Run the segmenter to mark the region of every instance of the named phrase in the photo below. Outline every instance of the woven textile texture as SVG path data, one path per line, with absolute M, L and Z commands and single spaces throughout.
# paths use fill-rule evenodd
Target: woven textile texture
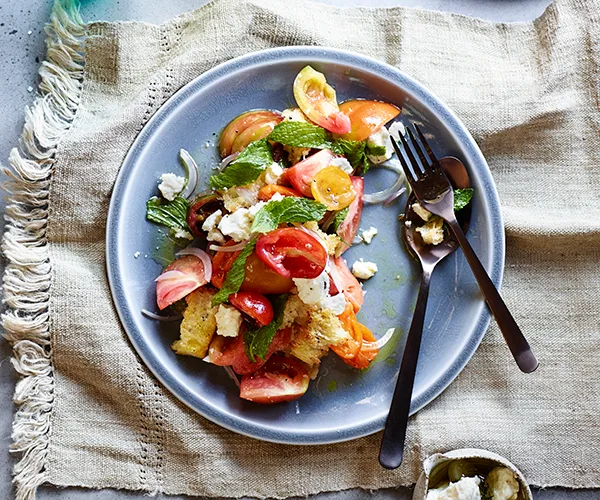
M 558 0 L 532 23 L 497 24 L 450 14 L 407 9 L 340 9 L 300 0 L 218 0 L 159 26 L 133 22 L 82 24 L 67 1 L 55 8 L 40 96 L 28 116 L 23 151 L 11 154 L 8 221 L 2 248 L 8 260 L 4 292 L 9 308 L 2 319 L 7 337 L 15 347 L 14 365 L 23 377 L 16 391 L 14 450 L 24 452 L 15 472 L 19 498 L 31 498 L 42 481 L 61 486 L 107 487 L 191 495 L 281 497 L 357 487 L 372 489 L 413 483 L 420 472 L 420 463 L 429 453 L 468 446 L 485 448 L 502 454 L 518 465 L 533 485 L 600 488 L 600 221 L 600 4 L 596 1 Z M 397 66 L 437 94 L 465 123 L 486 156 L 499 191 L 508 240 L 503 295 L 540 359 L 540 370 L 526 377 L 517 370 L 494 324 L 475 355 L 454 384 L 410 421 L 406 463 L 394 472 L 382 470 L 377 461 L 380 435 L 330 446 L 294 447 L 255 441 L 217 427 L 182 405 L 151 376 L 131 347 L 114 310 L 105 273 L 105 228 L 111 190 L 128 149 L 145 123 L 168 97 L 196 76 L 222 62 L 252 51 L 283 45 L 323 45 L 356 51 Z

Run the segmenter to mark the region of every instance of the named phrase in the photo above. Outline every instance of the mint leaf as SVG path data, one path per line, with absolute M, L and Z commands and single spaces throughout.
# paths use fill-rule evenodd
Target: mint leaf
M 238 292 L 244 280 L 245 274 L 245 266 L 247 258 L 252 252 L 256 244 L 256 240 L 255 240 L 248 243 L 234 261 L 230 270 L 227 274 L 225 281 L 221 289 L 213 296 L 212 303 L 213 307 L 222 303 L 227 302 L 229 295 Z
M 299 147 L 323 149 L 330 149 L 332 146 L 331 135 L 324 128 L 304 122 L 283 121 L 275 127 L 268 137 L 268 140 L 294 147 Z
M 271 201 L 264 205 L 256 214 L 251 229 L 252 232 L 261 233 L 266 233 L 275 229 L 282 223 L 289 222 L 298 222 L 317 221 L 321 219 L 327 210 L 325 205 L 310 199 L 293 197 L 286 197 L 278 201 Z
M 467 188 L 463 189 L 454 189 L 454 212 L 458 211 L 468 205 L 472 198 L 473 194 L 473 188 Z
M 383 156 L 385 155 L 387 151 L 385 146 L 383 145 L 375 145 L 371 146 L 367 145 L 366 147 L 366 151 L 368 155 L 375 156 Z
M 156 197 L 151 197 L 146 204 L 147 209 L 146 216 L 147 220 L 166 226 L 172 229 L 188 229 L 187 218 L 188 204 L 187 200 L 181 197 L 177 197 L 172 201 L 168 201 L 164 199 Z
M 233 161 L 220 173 L 210 177 L 210 184 L 213 189 L 223 189 L 235 186 L 243 186 L 255 181 L 268 166 L 273 163 L 273 159 L 271 147 L 265 138 L 251 143 L 240 153 L 240 155 Z
M 273 296 L 271 300 L 274 311 L 274 318 L 268 325 L 255 329 L 249 329 L 244 335 L 244 342 L 246 353 L 250 362 L 255 362 L 257 356 L 264 360 L 271 343 L 275 335 L 280 328 L 283 321 L 285 306 L 288 295 L 283 293 L 282 295 Z
M 366 141 L 354 141 L 342 139 L 333 139 L 330 133 L 321 127 L 303 122 L 298 122 L 284 121 L 277 125 L 267 138 L 269 140 L 293 147 L 303 147 L 321 149 L 331 149 L 334 153 L 344 155 L 348 160 L 357 172 L 366 173 L 370 166 L 370 162 L 367 157 L 367 152 L 376 155 L 386 154 L 383 146 L 381 151 L 376 146 L 374 154 L 367 150 Z
M 332 224 L 334 233 L 337 233 L 338 230 L 343 221 L 345 220 L 349 212 L 349 207 L 347 207 L 335 213 L 335 217 Z
M 357 172 L 366 173 L 371 165 L 366 154 L 366 141 L 354 141 L 341 139 L 337 139 L 333 145 L 333 151 L 340 154 L 343 154 Z

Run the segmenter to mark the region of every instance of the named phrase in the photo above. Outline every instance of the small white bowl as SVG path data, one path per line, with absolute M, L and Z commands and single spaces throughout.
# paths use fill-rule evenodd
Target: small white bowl
M 533 500 L 531 491 L 523 475 L 513 464 L 503 457 L 487 450 L 479 449 L 466 448 L 454 450 L 441 454 L 435 454 L 427 458 L 423 463 L 423 470 L 415 486 L 412 500 L 426 500 L 429 484 L 436 485 L 446 478 L 448 467 L 452 461 L 461 459 L 471 462 L 475 465 L 487 467 L 502 466 L 508 468 L 515 474 L 520 486 L 518 500 Z

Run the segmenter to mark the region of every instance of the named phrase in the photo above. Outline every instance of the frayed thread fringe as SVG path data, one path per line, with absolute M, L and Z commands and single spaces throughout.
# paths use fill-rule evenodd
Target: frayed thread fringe
M 8 179 L 3 184 L 8 194 L 5 215 L 6 224 L 2 242 L 2 250 L 7 262 L 3 280 L 3 299 L 7 307 L 1 318 L 4 336 L 13 347 L 12 364 L 21 377 L 15 389 L 14 401 L 17 408 L 13 423 L 11 451 L 21 455 L 13 471 L 17 500 L 34 500 L 38 486 L 47 480 L 46 460 L 49 436 L 51 429 L 51 414 L 54 397 L 54 385 L 49 324 L 49 304 L 52 273 L 46 236 L 49 191 L 57 147 L 74 120 L 80 98 L 83 75 L 83 42 L 85 27 L 79 13 L 77 0 L 56 0 L 50 21 L 46 27 L 47 58 L 41 65 L 38 92 L 33 104 L 27 111 L 20 150 L 15 147 L 10 154 L 8 167 L 1 169 Z

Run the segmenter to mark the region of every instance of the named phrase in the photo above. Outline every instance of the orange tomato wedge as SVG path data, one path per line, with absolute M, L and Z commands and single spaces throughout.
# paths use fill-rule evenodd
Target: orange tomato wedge
M 337 102 L 335 90 L 327 84 L 325 76 L 321 73 L 315 70 L 310 66 L 305 66 L 296 77 L 293 86 L 294 96 L 299 107 L 306 116 L 313 122 L 329 131 L 338 134 L 345 134 L 351 131 L 351 124 L 347 115 L 340 111 Z
M 358 141 L 366 140 L 369 136 L 376 132 L 387 123 L 400 114 L 401 110 L 397 107 L 391 104 L 383 102 L 370 100 L 351 100 L 343 103 L 339 106 L 340 111 L 349 117 L 351 126 L 350 131 L 342 135 L 343 139 Z
M 348 304 L 342 315 L 338 316 L 344 328 L 352 337 L 344 343 L 337 346 L 332 346 L 331 349 L 348 365 L 358 369 L 364 369 L 368 367 L 370 362 L 377 356 L 379 350 L 375 346 L 375 338 L 369 329 L 358 321 L 355 315 L 352 305 Z
M 271 199 L 274 195 L 278 193 L 284 196 L 299 197 L 303 197 L 303 195 L 297 191 L 291 188 L 279 185 L 273 184 L 267 184 L 260 189 L 257 196 L 260 201 L 267 201 Z

